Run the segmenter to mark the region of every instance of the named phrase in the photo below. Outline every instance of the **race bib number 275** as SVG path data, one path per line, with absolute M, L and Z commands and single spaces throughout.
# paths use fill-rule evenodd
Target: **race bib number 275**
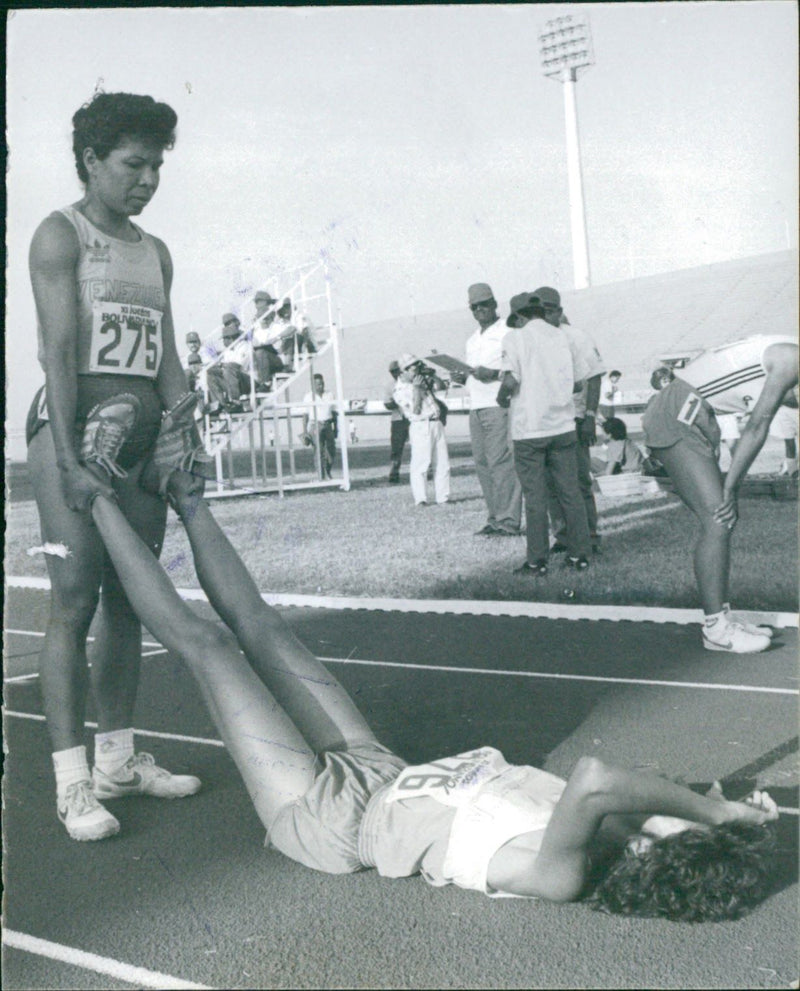
M 133 375 L 156 378 L 162 354 L 162 313 L 149 307 L 105 301 L 95 301 L 93 305 L 93 316 L 89 366 L 90 371 L 98 373 Z

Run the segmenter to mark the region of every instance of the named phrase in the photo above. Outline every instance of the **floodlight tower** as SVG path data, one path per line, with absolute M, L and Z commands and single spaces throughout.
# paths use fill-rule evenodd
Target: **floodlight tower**
M 563 84 L 566 132 L 570 209 L 575 289 L 585 288 L 591 285 L 579 143 L 575 87 L 579 73 L 595 64 L 588 18 L 584 15 L 564 15 L 548 21 L 539 36 L 542 68 L 545 75 L 558 80 Z

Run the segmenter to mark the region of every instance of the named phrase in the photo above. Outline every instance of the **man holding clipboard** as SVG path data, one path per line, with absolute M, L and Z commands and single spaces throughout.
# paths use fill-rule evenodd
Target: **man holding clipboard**
M 466 364 L 452 362 L 462 367 L 449 367 L 452 380 L 466 385 L 470 401 L 469 426 L 476 471 L 488 509 L 487 523 L 476 535 L 495 537 L 520 535 L 522 491 L 515 469 L 509 430 L 509 411 L 496 404 L 501 375 L 502 339 L 509 330 L 504 321 L 498 318 L 497 303 L 489 286 L 478 282 L 468 288 L 468 304 L 479 326 L 466 343 Z M 428 359 L 432 361 L 446 357 L 437 355 Z

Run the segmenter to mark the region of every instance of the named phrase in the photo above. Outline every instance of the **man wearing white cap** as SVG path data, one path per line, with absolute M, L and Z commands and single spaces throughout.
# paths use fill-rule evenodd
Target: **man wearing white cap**
M 432 463 L 434 467 L 434 484 L 436 503 L 441 504 L 449 502 L 449 482 L 450 474 L 449 457 L 442 419 L 441 405 L 434 395 L 434 389 L 443 388 L 444 384 L 427 366 L 414 355 L 406 353 L 399 358 L 400 374 L 393 392 L 393 398 L 409 422 L 409 436 L 411 448 L 410 481 L 415 506 L 427 506 L 427 472 Z
M 497 405 L 497 396 L 501 379 L 502 341 L 508 331 L 505 321 L 498 318 L 496 301 L 489 284 L 477 283 L 468 288 L 468 304 L 479 326 L 466 343 L 466 359 L 472 370 L 465 382 L 470 402 L 469 428 L 476 471 L 488 510 L 487 522 L 477 535 L 488 536 L 515 536 L 520 534 L 522 491 L 516 472 L 510 438 L 508 410 Z

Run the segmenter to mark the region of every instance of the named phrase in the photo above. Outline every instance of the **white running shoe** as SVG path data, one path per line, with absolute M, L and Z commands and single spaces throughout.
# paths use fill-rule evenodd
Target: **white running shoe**
M 772 627 L 767 625 L 749 623 L 736 613 L 735 613 L 728 608 L 723 610 L 727 620 L 741 626 L 746 632 L 757 635 L 763 635 L 772 639 L 774 635 L 774 631 Z
M 722 651 L 736 653 L 756 653 L 764 650 L 772 644 L 770 637 L 760 633 L 751 633 L 740 624 L 723 617 L 710 627 L 704 624 L 702 630 L 704 647 L 709 650 Z
M 86 779 L 72 784 L 67 788 L 64 800 L 58 802 L 57 813 L 60 820 L 64 825 L 70 837 L 79 841 L 91 841 L 100 840 L 117 834 L 121 828 L 118 820 L 102 806 L 92 791 L 92 782 Z
M 201 782 L 197 777 L 189 775 L 175 775 L 156 765 L 152 755 L 145 753 L 137 753 L 127 760 L 115 775 L 109 775 L 94 766 L 92 783 L 95 797 L 106 799 L 135 795 L 148 795 L 160 798 L 180 798 L 194 794 L 201 788 Z

